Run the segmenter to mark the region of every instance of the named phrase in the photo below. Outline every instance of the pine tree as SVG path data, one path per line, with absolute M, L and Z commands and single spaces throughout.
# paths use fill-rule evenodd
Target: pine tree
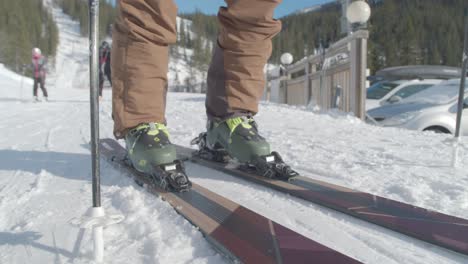
M 410 64 L 442 64 L 450 66 L 460 66 L 460 61 L 463 43 L 463 11 L 468 5 L 468 1 L 464 0 L 367 0 L 372 8 L 372 15 L 368 25 L 368 30 L 370 31 L 368 64 L 372 73 L 386 67 Z M 337 2 L 331 2 L 315 12 L 292 14 L 282 18 L 283 29 L 273 40 L 273 50 L 270 62 L 279 63 L 280 56 L 285 52 L 290 52 L 297 58 L 312 54 L 322 41 L 327 46 L 343 37 L 340 32 L 340 26 L 341 8 Z M 182 17 L 192 21 L 191 30 L 198 36 L 216 42 L 218 22 L 216 16 L 209 16 L 196 12 L 192 14 L 182 14 Z M 189 48 L 194 47 L 190 36 L 182 46 Z
M 88 18 L 88 5 L 87 1 L 83 0 L 58 0 L 57 3 L 63 10 L 67 14 L 80 23 L 80 32 L 82 36 L 87 36 L 89 31 Z M 110 30 L 115 19 L 117 14 L 116 8 L 112 5 L 106 1 L 101 1 L 99 11 L 99 32 L 100 38 L 104 38 L 110 34 Z
M 31 60 L 31 51 L 33 47 L 39 47 L 45 56 L 54 57 L 58 43 L 58 29 L 51 15 L 44 7 L 42 1 L 32 0 L 17 0 L 13 1 L 5 0 L 0 0 L 0 63 L 4 64 L 8 67 L 18 72 L 22 72 L 22 64 L 29 64 Z

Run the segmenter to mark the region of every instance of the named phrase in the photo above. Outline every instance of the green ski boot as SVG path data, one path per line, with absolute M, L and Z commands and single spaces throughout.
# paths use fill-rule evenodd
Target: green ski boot
M 189 189 L 191 184 L 186 175 L 182 164 L 177 158 L 175 146 L 171 144 L 168 132 L 165 125 L 156 123 L 143 123 L 128 132 L 125 138 L 129 161 L 134 168 L 139 171 L 146 174 L 151 175 L 156 184 L 168 191 L 184 191 Z
M 216 122 L 212 121 L 208 122 L 207 132 L 200 135 L 192 141 L 192 145 L 198 145 L 199 149 L 197 155 L 204 159 L 219 162 L 228 162 L 230 158 L 236 159 L 240 164 L 239 169 L 265 177 L 287 180 L 299 175 L 286 164 L 285 164 L 279 154 L 275 152 L 270 152 L 270 145 L 258 132 L 258 128 L 256 122 L 250 117 L 236 117 L 220 122 Z
M 225 150 L 232 157 L 242 163 L 251 162 L 256 156 L 264 156 L 270 154 L 270 145 L 263 137 L 259 135 L 256 123 L 252 118 L 242 117 L 228 119 L 222 122 L 209 122 L 206 135 L 207 147 L 214 150 Z

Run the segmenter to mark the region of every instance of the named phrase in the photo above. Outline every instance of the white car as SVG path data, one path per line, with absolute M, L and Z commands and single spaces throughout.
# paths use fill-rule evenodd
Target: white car
M 370 110 L 367 112 L 369 119 L 372 119 L 380 125 L 388 127 L 400 127 L 422 131 L 432 131 L 440 133 L 449 133 L 454 134 L 456 129 L 456 122 L 458 97 L 460 85 L 460 79 L 453 79 L 441 83 L 408 98 L 399 104 L 387 105 Z M 465 86 L 464 108 L 461 125 L 461 135 L 468 136 L 468 79 Z
M 415 94 L 420 92 L 434 85 L 438 84 L 444 80 L 436 79 L 429 79 L 421 80 L 418 79 L 414 80 L 408 80 L 386 81 L 382 81 L 374 84 L 367 89 L 367 93 L 366 108 L 368 110 L 388 104 L 399 103 L 404 99 Z

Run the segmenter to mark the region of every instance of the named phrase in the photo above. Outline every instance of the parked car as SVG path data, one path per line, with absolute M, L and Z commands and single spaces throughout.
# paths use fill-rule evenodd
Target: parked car
M 415 94 L 420 92 L 436 84 L 438 84 L 443 81 L 438 79 L 434 79 L 422 80 L 417 79 L 415 80 L 406 80 L 384 81 L 378 82 L 371 86 L 367 89 L 367 93 L 366 108 L 369 110 L 383 105 L 390 104 L 399 103 L 404 99 Z
M 452 79 L 438 84 L 410 97 L 398 104 L 385 105 L 368 111 L 367 113 L 370 121 L 373 120 L 380 125 L 388 127 L 400 127 L 422 131 L 432 131 L 440 133 L 454 133 L 456 128 L 457 103 L 460 83 L 460 79 Z M 465 88 L 464 107 L 462 121 L 462 135 L 468 136 L 468 79 Z
M 461 77 L 461 68 L 455 67 L 446 66 L 438 65 L 411 65 L 407 66 L 400 66 L 387 68 L 377 71 L 374 77 L 375 80 L 400 80 L 423 79 L 441 79 L 445 80 L 457 78 Z

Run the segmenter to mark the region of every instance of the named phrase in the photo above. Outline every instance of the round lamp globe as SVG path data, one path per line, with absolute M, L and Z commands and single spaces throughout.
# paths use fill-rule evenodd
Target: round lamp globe
M 366 2 L 362 1 L 356 1 L 352 3 L 351 3 L 347 9 L 347 13 L 346 15 L 348 20 L 351 24 L 358 23 L 362 24 L 367 22 L 369 20 L 371 13 L 371 9 L 369 5 Z
M 284 55 L 283 53 L 280 59 L 282 64 L 284 65 L 288 65 L 292 64 L 293 60 L 293 58 L 292 54 L 288 53 L 284 53 Z

